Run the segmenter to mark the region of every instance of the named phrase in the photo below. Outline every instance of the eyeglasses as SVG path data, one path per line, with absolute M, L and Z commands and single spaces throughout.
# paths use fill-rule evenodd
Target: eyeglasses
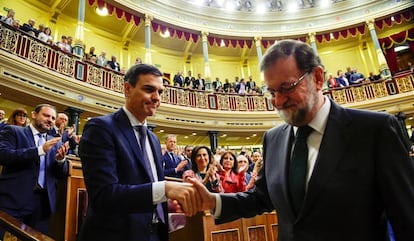
M 287 94 L 292 92 L 311 72 L 311 71 L 304 73 L 298 80 L 288 83 L 286 82 L 281 84 L 278 89 L 274 90 L 269 90 L 268 92 L 273 98 L 277 92 L 281 94 Z
M 20 117 L 25 118 L 27 117 L 27 115 L 22 113 L 20 114 L 16 114 L 16 117 Z

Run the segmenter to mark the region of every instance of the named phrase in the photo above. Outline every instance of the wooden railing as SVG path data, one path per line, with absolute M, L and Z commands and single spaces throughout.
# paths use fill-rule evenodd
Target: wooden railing
M 80 57 L 62 51 L 55 46 L 49 45 L 19 30 L 0 22 L 0 49 L 36 64 L 46 69 L 52 70 L 57 73 L 91 85 L 119 93 L 123 93 L 123 74 L 100 66 L 87 61 L 83 61 Z M 170 86 L 166 86 L 166 90 L 161 97 L 163 103 L 194 108 L 229 111 L 273 111 L 274 109 L 269 98 L 263 95 L 242 95 L 222 93 L 215 93 L 207 91 L 200 91 L 189 89 Z M 386 80 L 374 82 L 369 82 L 344 88 L 329 89 L 324 93 L 340 104 L 344 104 L 361 102 L 414 91 L 414 78 L 412 72 L 407 72 L 390 80 Z
M 5 241 L 53 241 L 55 240 L 42 233 L 37 231 L 14 218 L 2 211 L 0 211 L 0 234 L 5 236 L 1 237 L 0 236 L 0 240 Z M 2 230 L 7 232 L 3 234 Z

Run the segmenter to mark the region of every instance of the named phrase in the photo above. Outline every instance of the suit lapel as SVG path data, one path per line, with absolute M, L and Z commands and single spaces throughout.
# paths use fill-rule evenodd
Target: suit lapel
M 132 150 L 133 153 L 136 159 L 137 160 L 135 160 L 138 165 L 141 165 L 147 174 L 150 180 L 152 175 L 151 170 L 148 169 L 146 164 L 144 162 L 143 154 L 140 148 L 132 126 L 131 125 L 129 120 L 127 116 L 124 111 L 121 108 L 120 110 L 114 113 L 114 117 L 117 121 L 116 120 L 117 129 L 118 127 L 120 133 L 126 138 L 128 143 L 129 143 L 130 147 L 129 149 Z
M 284 209 L 284 212 L 289 213 L 290 219 L 293 220 L 295 219 L 295 215 L 289 198 L 288 179 L 288 166 L 290 158 L 291 141 L 291 137 L 293 134 L 293 127 L 289 125 L 285 124 L 284 126 L 276 130 L 275 134 L 269 134 L 269 140 L 266 141 L 268 152 L 266 155 L 265 164 L 264 162 L 266 173 L 267 181 L 270 187 L 268 191 L 273 202 L 277 207 L 279 209 Z M 277 148 L 275 148 L 275 143 L 277 143 Z
M 304 206 L 300 214 L 299 218 L 305 214 L 306 212 L 310 210 L 318 195 L 322 191 L 324 186 L 337 167 L 344 152 L 351 139 L 351 136 L 347 135 L 347 129 L 351 123 L 351 120 L 344 110 L 333 102 L 331 102 L 331 109 L 327 124 L 320 147 L 319 152 L 311 178 L 308 185 L 307 193 L 305 199 Z
M 160 181 L 164 180 L 164 172 L 162 164 L 162 154 L 160 144 L 157 137 L 156 138 L 155 134 L 150 131 L 149 130 L 148 135 L 151 147 L 153 151 L 154 159 L 156 165 L 158 180 Z

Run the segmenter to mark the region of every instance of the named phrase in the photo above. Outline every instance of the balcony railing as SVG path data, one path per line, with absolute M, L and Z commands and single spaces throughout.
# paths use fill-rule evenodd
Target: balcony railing
M 21 58 L 53 71 L 59 74 L 102 88 L 119 93 L 123 93 L 123 74 L 100 66 L 87 61 L 83 61 L 79 56 L 74 55 L 62 51 L 55 46 L 49 45 L 17 29 L 15 29 L 1 22 L 0 29 L 0 48 Z M 162 96 L 162 102 L 169 104 L 193 108 L 197 108 L 213 110 L 234 111 L 270 111 L 275 110 L 268 97 L 261 95 L 245 95 L 214 93 L 207 91 L 202 91 L 166 86 L 166 90 Z M 325 94 L 329 96 L 339 104 L 344 104 L 361 102 L 403 93 L 414 91 L 414 78 L 412 72 L 407 72 L 390 80 L 386 80 L 375 82 L 370 82 L 350 87 L 326 90 Z

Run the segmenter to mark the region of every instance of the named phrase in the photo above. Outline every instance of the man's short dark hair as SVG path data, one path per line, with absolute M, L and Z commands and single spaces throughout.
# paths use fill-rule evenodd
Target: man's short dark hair
M 128 82 L 129 83 L 134 87 L 139 79 L 139 76 L 142 75 L 151 74 L 156 76 L 161 77 L 163 76 L 162 72 L 156 67 L 152 65 L 144 64 L 136 64 L 131 67 L 126 73 L 124 77 L 124 82 Z
M 284 59 L 293 56 L 296 61 L 298 68 L 304 73 L 311 71 L 318 66 L 322 66 L 319 56 L 315 54 L 314 50 L 307 44 L 303 42 L 295 40 L 282 40 L 277 42 L 268 49 L 264 55 L 261 61 L 260 66 L 260 70 L 264 71 L 271 67 L 274 63 L 280 59 Z
M 55 110 L 55 112 L 57 112 L 55 107 L 49 104 L 40 104 L 35 107 L 34 112 L 38 113 L 40 112 L 42 108 L 47 107 Z

